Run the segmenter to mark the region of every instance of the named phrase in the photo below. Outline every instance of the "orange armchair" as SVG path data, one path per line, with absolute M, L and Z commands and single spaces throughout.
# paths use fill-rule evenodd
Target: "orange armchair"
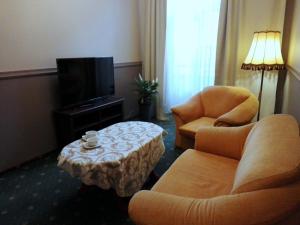
M 239 126 L 244 125 L 250 122 L 256 114 L 258 109 L 258 100 L 250 91 L 242 87 L 222 86 L 214 86 L 206 88 L 201 92 L 192 97 L 188 102 L 182 105 L 172 108 L 172 112 L 176 123 L 176 139 L 175 144 L 176 146 L 184 149 L 192 147 L 194 144 L 195 135 L 199 128 L 207 126 Z
M 213 127 L 201 128 L 197 133 L 196 138 L 195 149 L 186 150 L 172 165 L 149 191 L 141 191 L 135 194 L 129 203 L 129 215 L 136 225 L 263 225 L 299 225 L 300 217 L 300 140 L 297 122 L 293 117 L 286 115 L 275 115 L 264 118 L 256 123 L 238 127 Z

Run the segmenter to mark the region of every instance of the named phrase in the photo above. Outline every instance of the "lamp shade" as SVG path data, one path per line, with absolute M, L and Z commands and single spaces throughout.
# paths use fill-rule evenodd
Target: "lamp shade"
M 255 32 L 251 46 L 247 56 L 241 68 L 247 70 L 283 70 L 285 67 L 281 52 L 280 35 L 280 31 L 262 31 L 260 32 Z

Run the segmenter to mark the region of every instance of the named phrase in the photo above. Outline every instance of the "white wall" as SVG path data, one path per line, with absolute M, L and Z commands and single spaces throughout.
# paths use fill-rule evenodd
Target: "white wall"
M 288 59 L 287 63 L 289 67 L 290 66 L 294 69 L 298 71 L 300 71 L 300 1 L 298 0 L 294 0 L 294 8 L 292 14 L 293 12 L 293 17 L 291 23 L 291 29 L 289 43 Z
M 139 48 L 138 17 L 137 0 L 20 0 L 1 0 L 0 7 L 0 71 L 23 70 L 29 69 L 52 68 L 56 67 L 55 59 L 59 57 L 112 56 L 116 62 L 127 62 L 140 61 Z
M 288 43 L 288 54 L 287 52 L 288 57 L 287 61 L 288 69 L 287 78 L 285 84 L 284 91 L 283 108 L 283 112 L 290 114 L 296 117 L 300 124 L 300 99 L 299 101 L 300 93 L 300 50 L 299 52 L 300 46 L 300 0 L 293 0 L 295 1 L 290 0 L 289 4 L 291 4 L 289 8 L 287 14 L 291 16 L 292 15 L 291 21 L 287 21 L 290 28 L 290 32 L 288 36 L 288 40 L 286 40 Z

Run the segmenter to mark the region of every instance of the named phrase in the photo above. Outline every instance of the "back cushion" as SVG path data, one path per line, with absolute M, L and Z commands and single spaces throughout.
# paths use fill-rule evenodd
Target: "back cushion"
M 218 118 L 220 116 L 228 112 L 238 105 L 245 101 L 245 100 L 249 97 L 250 93 L 247 89 L 239 87 L 221 86 L 212 86 L 214 87 L 209 87 L 203 90 L 201 96 L 202 103 L 204 108 L 204 113 L 206 117 Z
M 297 122 L 292 116 L 286 115 L 273 115 L 260 120 L 253 128 L 250 132 L 245 142 L 243 155 L 236 172 L 232 193 L 239 193 L 252 191 L 280 186 L 296 180 L 300 178 L 300 145 L 299 130 Z

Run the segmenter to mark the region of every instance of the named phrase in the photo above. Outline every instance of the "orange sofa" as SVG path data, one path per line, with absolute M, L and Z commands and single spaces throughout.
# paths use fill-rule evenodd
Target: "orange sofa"
M 182 154 L 158 181 L 150 191 L 141 191 L 135 194 L 129 203 L 129 215 L 137 225 L 266 225 L 270 224 L 285 225 L 300 225 L 300 142 L 298 125 L 295 119 L 288 115 L 274 115 L 265 118 L 256 123 L 238 127 L 211 127 L 203 128 L 197 132 L 196 137 L 195 149 L 189 149 Z
M 185 104 L 172 108 L 172 112 L 176 123 L 176 139 L 175 143 L 177 147 L 184 149 L 193 147 L 195 135 L 198 129 L 205 126 L 238 126 L 248 124 L 256 114 L 258 109 L 258 100 L 249 90 L 240 87 L 224 86 L 213 86 L 206 88 L 201 92 L 194 96 Z

